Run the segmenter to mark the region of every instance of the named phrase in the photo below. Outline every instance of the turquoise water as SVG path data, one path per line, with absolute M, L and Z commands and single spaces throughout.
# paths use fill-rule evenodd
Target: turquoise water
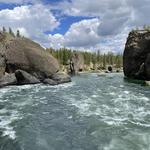
M 122 74 L 109 74 L 106 76 L 99 77 L 95 74 L 81 74 L 83 75 L 72 78 L 73 82 L 57 86 L 33 85 L 17 86 L 0 89 L 0 150 L 150 150 L 150 88 L 124 81 Z

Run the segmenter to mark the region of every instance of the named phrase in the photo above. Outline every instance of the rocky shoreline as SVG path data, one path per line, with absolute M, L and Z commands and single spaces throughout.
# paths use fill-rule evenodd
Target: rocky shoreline
M 37 78 L 26 72 L 22 70 L 16 70 L 15 73 L 7 74 L 4 75 L 0 80 L 0 87 L 8 86 L 13 85 L 21 85 L 32 84 L 36 84 L 43 83 L 48 85 L 52 85 L 52 86 L 60 84 L 65 83 L 71 82 L 71 77 L 68 75 L 64 73 L 58 73 L 53 76 L 53 78 L 46 78 L 42 81 L 41 81 Z

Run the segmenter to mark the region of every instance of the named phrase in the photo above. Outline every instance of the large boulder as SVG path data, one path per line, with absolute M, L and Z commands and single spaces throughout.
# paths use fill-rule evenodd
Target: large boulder
M 79 71 L 83 70 L 84 66 L 84 59 L 82 54 L 80 53 L 74 52 L 74 53 L 71 57 L 69 65 L 69 69 L 70 69 L 69 73 L 75 75 L 73 74 L 77 74 Z
M 125 76 L 131 78 L 143 80 L 150 80 L 150 31 L 146 30 L 138 30 L 130 32 L 130 33 L 127 40 L 124 53 L 123 60 L 123 67 Z
M 31 84 L 36 84 L 40 83 L 40 80 L 28 73 L 22 70 L 16 70 L 15 73 L 15 75 L 17 79 L 17 83 L 18 85 Z
M 6 72 L 10 73 L 14 73 L 17 69 L 23 70 L 35 76 L 41 80 L 42 80 L 47 77 L 51 76 L 57 72 L 58 72 L 59 68 L 59 65 L 57 60 L 52 56 L 43 48 L 38 44 L 29 39 L 25 38 L 11 38 L 5 42 L 5 47 L 0 49 L 0 55 L 2 52 L 4 56 L 6 61 Z
M 53 86 L 58 84 L 57 81 L 55 81 L 49 78 L 48 78 L 44 80 L 43 83 L 48 85 L 52 85 Z
M 2 87 L 12 85 L 16 85 L 17 84 L 17 80 L 15 74 L 14 73 L 12 74 L 8 74 L 4 75 L 1 79 L 0 77 L 0 87 Z
M 55 85 L 63 83 L 69 82 L 71 81 L 71 77 L 66 74 L 58 73 L 59 69 L 59 64 L 57 60 L 48 52 L 38 44 L 29 39 L 22 37 L 15 37 L 11 35 L 8 33 L 4 33 L 0 32 L 0 87 L 6 86 L 9 85 L 17 85 L 32 84 L 43 83 L 51 85 Z
M 71 78 L 68 74 L 59 72 L 55 74 L 51 77 L 53 81 L 54 79 L 55 83 L 56 81 L 58 85 L 59 84 L 71 82 Z

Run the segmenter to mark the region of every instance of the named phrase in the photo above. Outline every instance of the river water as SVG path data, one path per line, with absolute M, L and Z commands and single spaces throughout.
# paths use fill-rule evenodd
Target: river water
M 133 83 L 129 83 L 123 79 L 123 74 L 107 74 L 109 75 L 99 77 L 95 74 L 83 74 L 73 78 L 71 83 L 56 86 L 36 85 L 14 86 L 0 89 L 0 150 L 150 150 L 150 88 Z

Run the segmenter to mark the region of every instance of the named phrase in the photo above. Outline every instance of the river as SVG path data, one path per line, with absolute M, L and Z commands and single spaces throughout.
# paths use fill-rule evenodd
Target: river
M 0 150 L 150 150 L 150 88 L 137 84 L 129 83 L 123 79 L 123 74 L 109 74 L 99 77 L 95 74 L 84 74 L 72 78 L 72 82 L 56 86 L 36 85 L 13 86 L 0 89 Z

